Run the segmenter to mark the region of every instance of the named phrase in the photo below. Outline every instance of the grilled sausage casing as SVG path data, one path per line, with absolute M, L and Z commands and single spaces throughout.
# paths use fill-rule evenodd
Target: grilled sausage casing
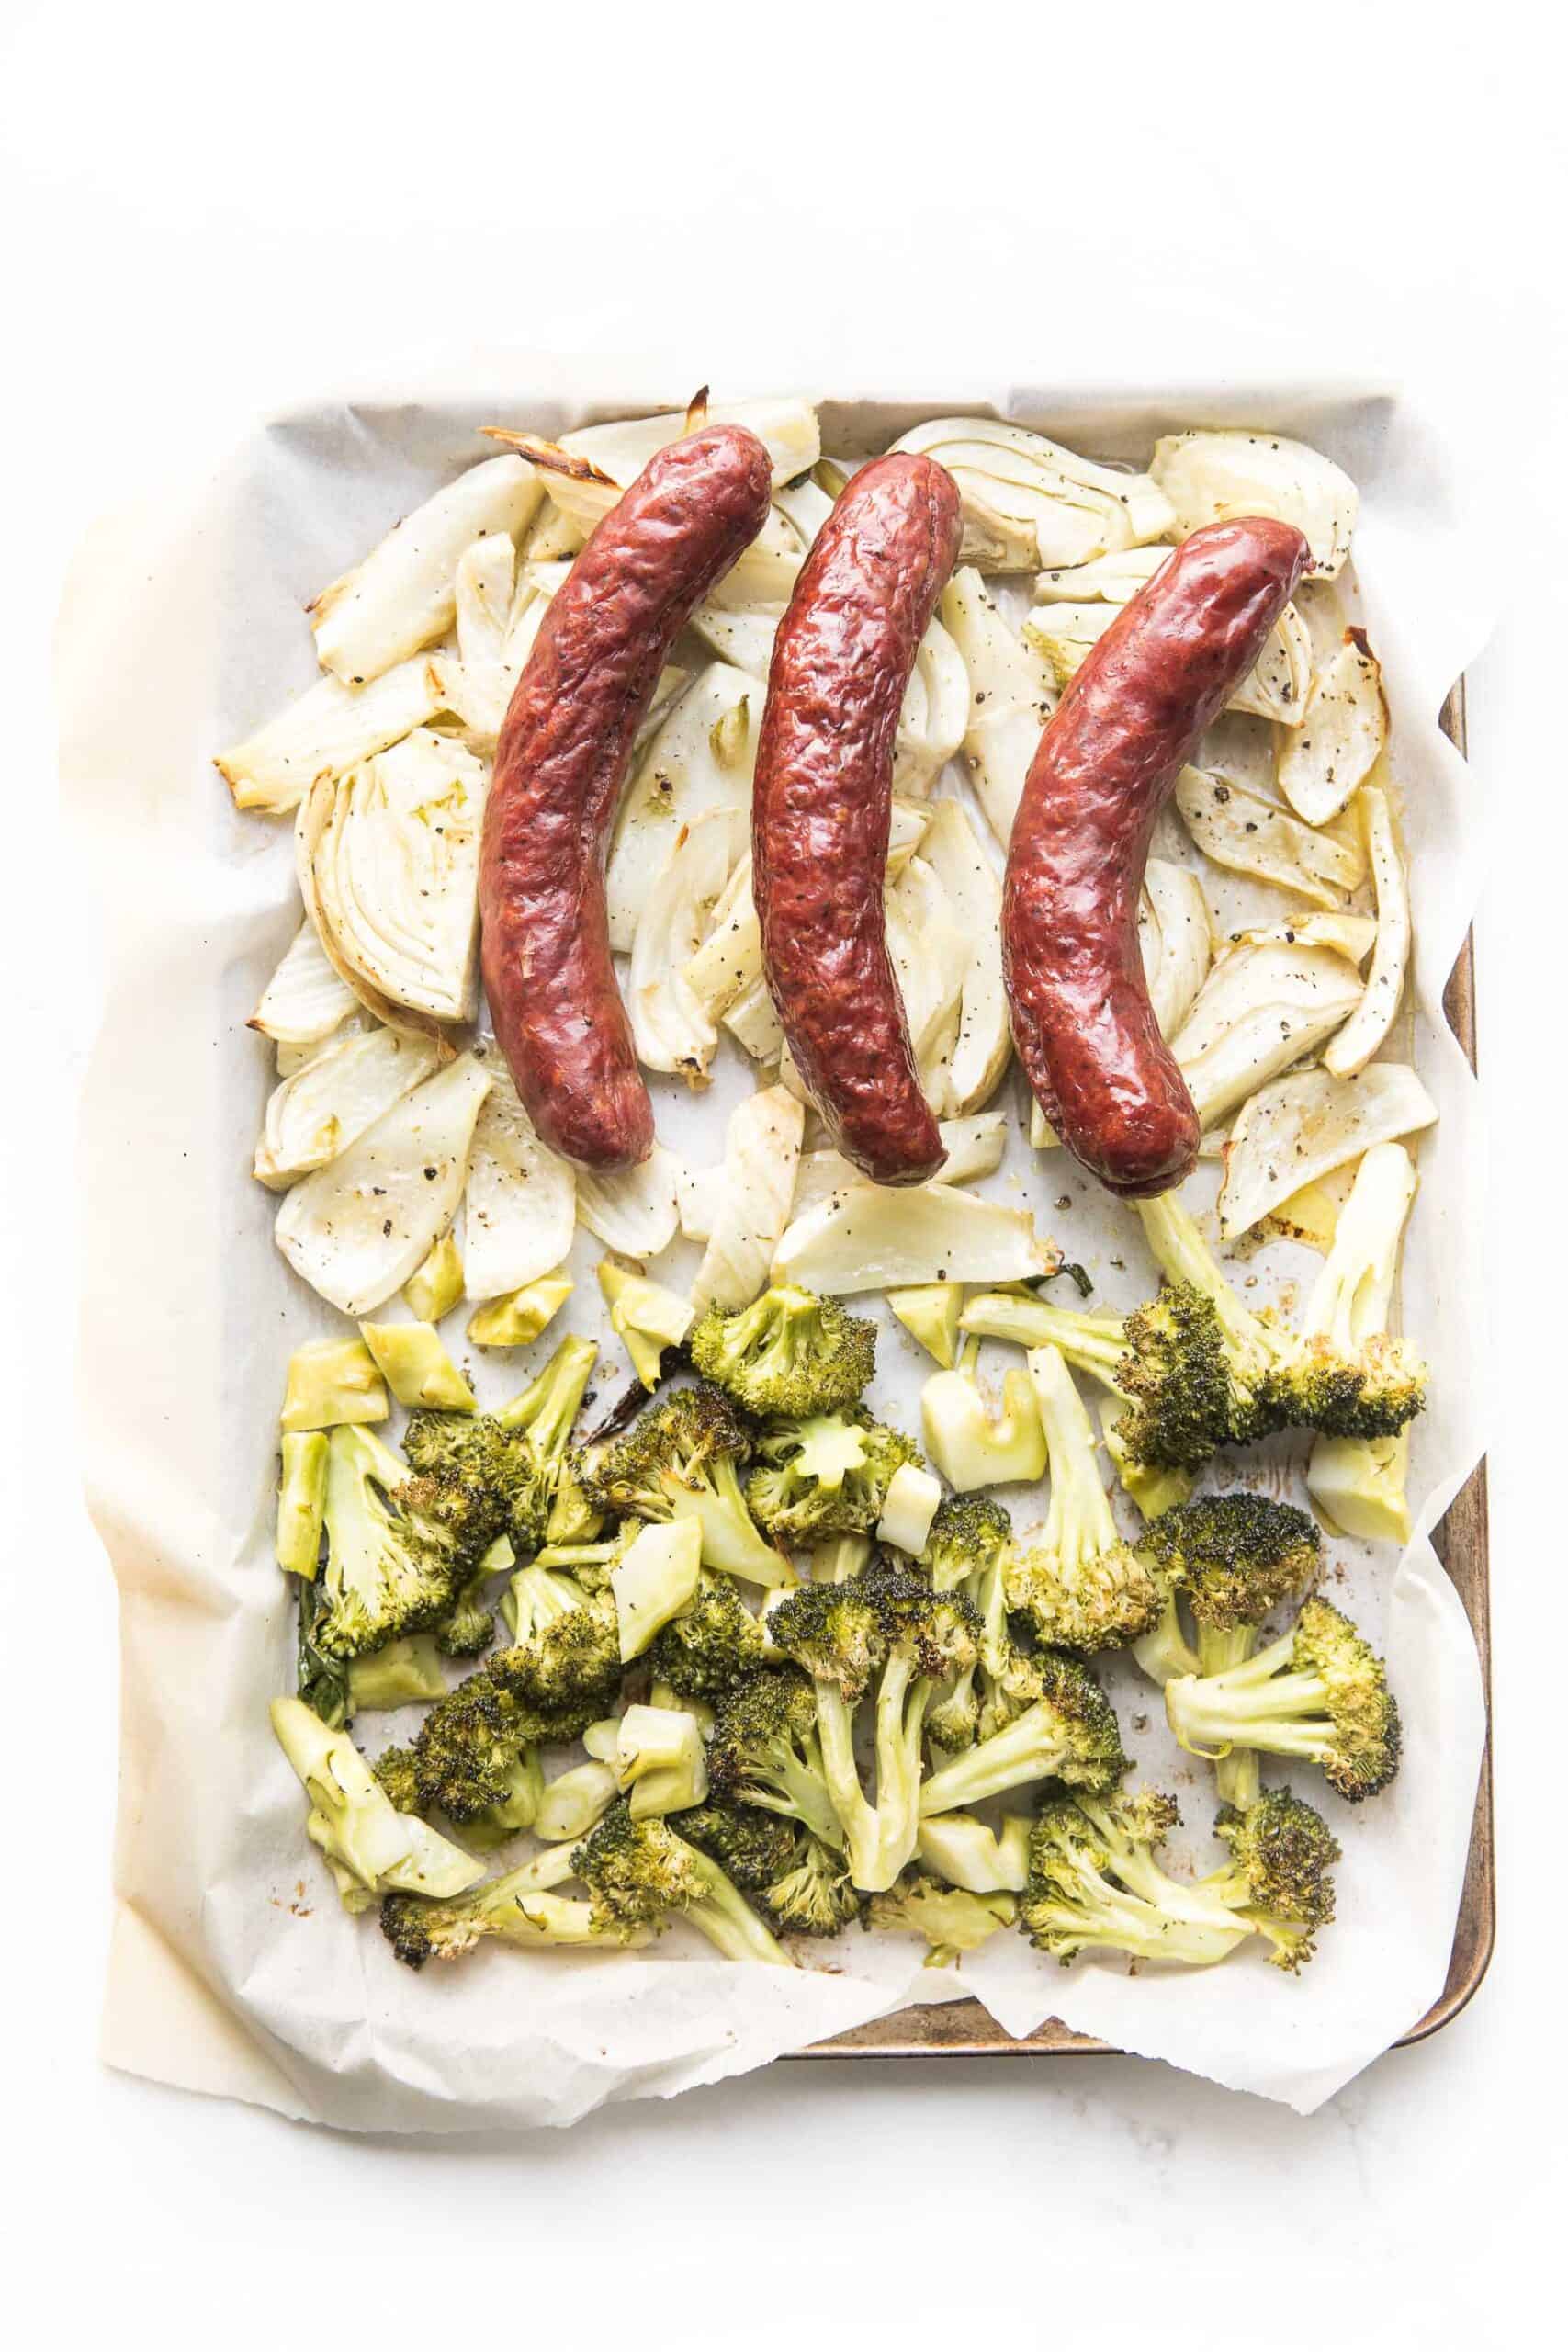
M 660 450 L 594 531 L 548 608 L 502 728 L 485 814 L 479 875 L 482 972 L 493 1024 L 521 1097 L 542 1137 L 561 1155 L 592 1170 L 614 1170 L 646 1160 L 654 1144 L 653 1116 L 610 957 L 604 873 L 606 841 L 635 741 L 671 644 L 694 606 L 744 550 L 765 521 L 771 499 L 771 459 L 761 441 L 742 427 L 716 425 Z
M 1181 1182 L 1198 1156 L 1199 1120 L 1177 1064 L 1157 1030 L 1136 940 L 1138 902 L 1155 822 L 1185 761 L 1260 653 L 1311 556 L 1302 533 L 1274 519 L 1247 518 L 1204 526 L 1187 539 L 1097 641 L 1047 725 L 1028 775 L 1010 846 L 1002 914 L 1003 961 L 1015 1046 L 1038 1101 L 1063 1142 L 1110 1190 L 1131 1196 L 1156 1193 Z
M 913 1182 L 933 1174 L 944 1157 L 940 1130 L 920 1090 L 886 942 L 883 899 L 897 720 L 916 653 L 959 549 L 960 498 L 950 474 L 925 457 L 896 453 L 855 474 L 818 535 L 775 639 L 753 789 L 753 888 L 769 989 L 796 1066 L 838 1146 L 864 1173 L 884 1183 Z

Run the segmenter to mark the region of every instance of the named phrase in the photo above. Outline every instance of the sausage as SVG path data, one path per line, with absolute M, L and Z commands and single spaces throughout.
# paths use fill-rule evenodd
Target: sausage
M 1003 965 L 1015 1045 L 1036 1099 L 1064 1144 L 1112 1192 L 1132 1196 L 1157 1193 L 1179 1183 L 1196 1160 L 1200 1123 L 1178 1067 L 1158 1031 L 1144 976 L 1135 927 L 1143 876 L 1156 817 L 1197 741 L 1254 664 L 1311 556 L 1297 529 L 1274 519 L 1243 518 L 1202 527 L 1186 540 L 1097 641 L 1048 723 L 1030 768 L 1009 850 L 1002 910 Z
M 895 453 L 855 474 L 817 537 L 776 635 L 752 788 L 753 889 L 769 989 L 795 1061 L 840 1150 L 881 1183 L 915 1182 L 932 1174 L 945 1157 L 938 1127 L 919 1084 L 901 1001 L 887 951 L 883 899 L 896 727 L 920 640 L 956 557 L 962 527 L 958 492 L 950 474 L 927 457 Z
M 521 1097 L 541 1136 L 559 1154 L 594 1170 L 622 1170 L 648 1159 L 654 1142 L 654 1118 L 610 959 L 604 872 L 606 840 L 635 741 L 671 644 L 695 605 L 760 531 L 771 504 L 771 459 L 761 441 L 742 427 L 716 425 L 660 449 L 597 526 L 548 607 L 501 730 L 484 820 L 479 873 L 482 976 L 495 1031 Z

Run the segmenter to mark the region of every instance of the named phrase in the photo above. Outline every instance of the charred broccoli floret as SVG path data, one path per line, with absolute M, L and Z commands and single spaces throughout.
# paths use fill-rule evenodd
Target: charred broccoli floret
M 313 1646 L 329 1657 L 352 1658 L 439 1623 L 478 1562 L 484 1528 L 470 1489 L 427 1477 L 410 1477 L 407 1466 L 378 1436 L 361 1425 L 334 1428 L 329 1438 L 324 1521 L 329 1549 L 320 1577 L 321 1606 L 310 1632 Z
M 745 1803 L 792 1817 L 826 1843 L 841 1848 L 844 1836 L 829 1792 L 821 1750 L 815 1690 L 810 1679 L 795 1667 L 769 1667 L 749 1677 L 718 1703 L 707 1753 L 710 1790 L 728 1804 Z
M 491 1645 L 495 1634 L 495 1609 L 485 1596 L 491 1571 L 486 1569 L 478 1574 L 457 1592 L 450 1607 L 434 1629 L 435 1645 L 444 1656 L 468 1658 L 480 1654 Z
M 655 1680 L 666 1684 L 682 1697 L 711 1702 L 720 1699 L 766 1662 L 767 1647 L 761 1623 L 741 1600 L 733 1581 L 703 1571 L 693 1606 L 661 1627 L 646 1654 Z
M 1116 1950 L 1142 1959 L 1203 1966 L 1225 1958 L 1253 1929 L 1213 1892 L 1169 1878 L 1154 1857 L 1180 1815 L 1173 1798 L 1145 1791 L 1131 1797 L 1062 1796 L 1044 1805 L 1031 1834 L 1029 1880 L 1020 1908 L 1021 1924 L 1034 1944 L 1066 1963 L 1086 1950 Z
M 1384 1789 L 1398 1771 L 1400 1721 L 1382 1663 L 1345 1616 L 1321 1597 L 1305 1602 L 1292 1630 L 1243 1662 L 1217 1675 L 1177 1677 L 1166 1684 L 1167 1715 L 1179 1743 L 1190 1752 L 1223 1758 L 1237 1747 L 1304 1759 L 1319 1765 L 1334 1788 L 1349 1802 L 1358 1802 Z
M 947 1499 L 936 1513 L 923 1559 L 937 1589 L 962 1589 L 981 1621 L 976 1664 L 964 1671 L 928 1712 L 926 1732 L 933 1745 L 947 1751 L 957 1751 L 1000 1730 L 1041 1697 L 1043 1687 L 1036 1664 L 1013 1639 L 1009 1625 L 1005 1583 L 1011 1550 L 1011 1524 L 1005 1509 L 988 1498 L 972 1495 Z
M 446 1962 L 461 1957 L 484 1939 L 494 1938 L 525 1948 L 572 1947 L 626 1948 L 649 1941 L 651 1929 L 633 1923 L 621 1923 L 592 1902 L 558 1896 L 543 1885 L 537 1859 L 454 1900 L 434 1903 L 406 1895 L 390 1895 L 382 1902 L 381 1928 L 400 1961 L 417 1970 L 432 1958 Z
M 1042 1695 L 1007 1724 L 939 1770 L 927 1781 L 919 1801 L 922 1816 L 971 1806 L 983 1799 L 1036 1781 L 1056 1777 L 1075 1787 L 1100 1793 L 1114 1787 L 1128 1768 L 1113 1710 L 1091 1673 L 1076 1659 L 1047 1650 L 1032 1661 L 1041 1679 Z
M 947 1885 L 927 1872 L 908 1871 L 888 1890 L 872 1896 L 867 1910 L 868 1924 L 877 1929 L 918 1933 L 929 1946 L 924 1964 L 929 1967 L 952 1965 L 965 1952 L 977 1949 L 1001 1928 L 1012 1925 L 1018 1908 L 1013 1895 L 1001 1892 L 975 1893 Z
M 465 1494 L 474 1513 L 476 1532 L 483 1548 L 512 1531 L 516 1521 L 527 1525 L 537 1473 L 522 1446 L 493 1415 L 448 1412 L 422 1408 L 411 1412 L 404 1435 L 404 1452 L 414 1474 Z
M 1302 1329 L 1272 1379 L 1280 1417 L 1336 1438 L 1366 1442 L 1393 1438 L 1424 1408 L 1427 1374 L 1418 1351 L 1386 1330 L 1403 1229 L 1416 1190 L 1415 1164 L 1401 1145 L 1390 1143 L 1368 1151 L 1340 1216 L 1326 1261 L 1311 1295 Z
M 836 1298 L 822 1298 L 791 1284 L 769 1289 L 750 1306 L 736 1311 L 712 1305 L 693 1328 L 688 1343 L 694 1369 L 735 1396 L 749 1411 L 761 1415 L 799 1418 L 833 1412 L 858 1401 L 874 1371 L 875 1330 L 870 1322 L 849 1314 Z
M 901 1465 L 919 1466 L 919 1450 L 904 1435 L 876 1421 L 857 1405 L 839 1413 L 816 1415 L 775 1423 L 758 1443 L 761 1462 L 747 1482 L 747 1498 L 758 1524 L 783 1544 L 809 1544 L 825 1536 L 871 1533 L 880 1520 L 891 1481 Z
M 646 1410 L 626 1436 L 585 1456 L 581 1474 L 585 1492 L 598 1507 L 656 1521 L 694 1517 L 702 1529 L 702 1557 L 705 1566 L 769 1587 L 787 1584 L 794 1575 L 788 1561 L 757 1531 L 739 1475 L 753 1451 L 753 1431 L 728 1397 L 714 1385 L 705 1384 L 677 1390 Z
M 922 1738 L 927 1712 L 942 1688 L 976 1662 L 979 1623 L 972 1605 L 960 1593 L 937 1594 L 923 1575 L 875 1565 L 858 1577 L 841 1584 L 803 1586 L 778 1603 L 769 1618 L 772 1642 L 813 1678 L 825 1776 L 856 1887 L 869 1893 L 890 1887 L 912 1856 L 918 1833 Z M 875 1801 L 865 1795 L 854 1750 L 856 1710 L 874 1688 Z
M 372 1768 L 375 1776 L 399 1813 L 417 1814 L 421 1804 L 417 1773 L 417 1760 L 412 1747 L 391 1745 L 384 1750 Z
M 1313 1957 L 1317 1929 L 1333 1920 L 1335 1905 L 1333 1871 L 1341 1855 L 1340 1846 L 1322 1816 L 1286 1787 L 1267 1792 L 1244 1810 L 1222 1806 L 1214 1833 L 1231 1849 L 1231 1863 L 1199 1882 L 1269 1941 L 1271 1963 L 1292 1973 Z
M 1047 1346 L 1031 1351 L 1028 1362 L 1046 1436 L 1051 1485 L 1048 1518 L 1040 1544 L 1012 1551 L 1005 1575 L 1007 1605 L 1028 1618 L 1039 1638 L 1051 1645 L 1086 1653 L 1120 1645 L 1145 1632 L 1159 1614 L 1162 1590 L 1143 1558 L 1121 1540 L 1100 1477 L 1093 1427 L 1059 1350 Z
M 1177 1676 L 1220 1673 L 1239 1665 L 1252 1653 L 1262 1621 L 1281 1600 L 1297 1596 L 1317 1570 L 1322 1548 L 1317 1530 L 1306 1513 L 1258 1494 L 1239 1492 L 1200 1499 L 1162 1515 L 1147 1527 L 1138 1548 L 1160 1582 L 1165 1597 L 1160 1620 L 1134 1646 L 1143 1670 L 1162 1685 Z M 1235 1805 L 1251 1804 L 1259 1790 L 1256 1751 L 1237 1747 L 1215 1765 L 1220 1795 Z M 1184 1606 L 1196 1623 L 1196 1646 L 1182 1622 Z
M 849 1881 L 842 1856 L 787 1817 L 748 1804 L 708 1804 L 670 1817 L 671 1826 L 717 1861 L 739 1888 L 757 1899 L 778 1927 L 819 1937 L 834 1934 L 858 1911 L 860 1899 Z
M 637 1927 L 661 1928 L 673 1917 L 683 1917 L 727 1958 L 791 1966 L 788 1956 L 714 1859 L 682 1838 L 662 1815 L 635 1820 L 626 1803 L 615 1804 L 572 1854 L 572 1869 L 589 1888 L 592 1913 L 606 1933 Z

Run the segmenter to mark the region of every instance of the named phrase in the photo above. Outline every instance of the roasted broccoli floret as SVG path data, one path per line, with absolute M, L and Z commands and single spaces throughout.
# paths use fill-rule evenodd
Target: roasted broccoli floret
M 1423 1409 L 1427 1368 L 1411 1344 L 1386 1332 L 1403 1228 L 1416 1186 L 1415 1167 L 1404 1146 L 1391 1142 L 1368 1151 L 1338 1220 L 1327 1259 L 1311 1295 L 1302 1329 L 1272 1379 L 1280 1417 L 1293 1424 L 1310 1426 L 1330 1437 L 1368 1442 L 1393 1438 Z
M 724 1696 L 766 1662 L 767 1645 L 761 1623 L 741 1600 L 733 1580 L 704 1571 L 693 1606 L 661 1627 L 646 1654 L 654 1678 L 685 1698 L 714 1702 Z
M 1190 1216 L 1170 1193 L 1135 1203 L 1146 1239 L 1166 1281 L 1191 1305 L 1197 1298 L 1208 1302 L 1220 1335 L 1228 1393 L 1225 1435 L 1232 1443 L 1247 1443 L 1287 1424 L 1276 1392 L 1275 1373 L 1290 1349 L 1289 1337 L 1267 1316 L 1255 1316 L 1243 1306 Z M 1133 1385 L 1124 1368 L 1122 1385 Z
M 761 1462 L 747 1482 L 747 1499 L 759 1524 L 783 1544 L 809 1544 L 825 1536 L 871 1533 L 879 1521 L 893 1476 L 901 1465 L 919 1465 L 919 1450 L 902 1434 L 875 1421 L 857 1405 L 843 1411 L 781 1421 L 769 1430 L 757 1445 Z
M 498 1688 L 488 1668 L 466 1678 L 430 1709 L 413 1746 L 421 1807 L 438 1806 L 457 1823 L 482 1822 L 513 1803 L 526 1750 L 542 1737 L 541 1720 Z
M 1005 1726 L 946 1764 L 927 1781 L 919 1801 L 922 1816 L 966 1807 L 1014 1787 L 1053 1777 L 1097 1793 L 1112 1788 L 1128 1768 L 1114 1712 L 1091 1673 L 1076 1659 L 1046 1650 L 1031 1662 L 1040 1677 L 1043 1694 Z
M 867 1909 L 868 1925 L 877 1929 L 917 1933 L 929 1946 L 924 1964 L 929 1967 L 952 1965 L 964 1953 L 978 1948 L 1001 1928 L 1012 1925 L 1018 1908 L 1013 1895 L 999 1891 L 978 1894 L 947 1885 L 927 1873 L 913 1870 L 903 1874 L 890 1890 L 873 1895 Z
M 527 1496 L 513 1506 L 510 1531 L 520 1553 L 537 1549 L 545 1540 L 555 1494 L 568 1461 L 571 1430 L 597 1357 L 597 1343 L 571 1336 L 562 1340 L 535 1382 L 495 1418 L 521 1449 L 533 1475 Z
M 1170 1878 L 1154 1860 L 1156 1851 L 1180 1816 L 1173 1798 L 1145 1791 L 1131 1797 L 1062 1796 L 1043 1806 L 1031 1835 L 1029 1880 L 1020 1908 L 1021 1924 L 1034 1944 L 1066 1963 L 1086 1949 L 1117 1950 L 1138 1958 L 1203 1966 L 1226 1957 L 1253 1929 L 1213 1892 Z
M 1012 1637 L 1009 1625 L 1005 1582 L 1011 1549 L 1011 1524 L 1005 1509 L 988 1498 L 972 1495 L 948 1499 L 939 1508 L 922 1559 L 938 1590 L 960 1589 L 973 1605 L 981 1623 L 976 1664 L 964 1671 L 928 1713 L 926 1731 L 934 1747 L 955 1752 L 1000 1730 L 1041 1697 L 1043 1688 L 1037 1666 Z
M 671 1826 L 717 1861 L 739 1890 L 756 1898 L 778 1927 L 813 1935 L 833 1935 L 858 1911 L 860 1899 L 849 1882 L 843 1857 L 794 1820 L 752 1805 L 711 1803 L 669 1817 Z
M 938 1592 L 964 1589 L 974 1599 L 973 1583 L 998 1565 L 1012 1540 L 1011 1521 L 1004 1506 L 980 1494 L 945 1498 L 936 1512 L 920 1562 Z
M 407 1895 L 390 1895 L 382 1902 L 381 1928 L 400 1961 L 417 1970 L 433 1958 L 446 1962 L 461 1957 L 485 1938 L 496 1938 L 525 1948 L 572 1947 L 626 1948 L 649 1941 L 652 1930 L 634 1924 L 623 1925 L 588 1901 L 560 1897 L 540 1887 L 536 1863 L 530 1862 L 456 1899 L 435 1904 Z
M 772 1642 L 813 1679 L 825 1776 L 856 1886 L 867 1893 L 889 1887 L 910 1859 L 918 1835 L 921 1747 L 926 1714 L 942 1688 L 976 1662 L 979 1623 L 972 1605 L 959 1593 L 938 1594 L 919 1572 L 874 1565 L 859 1577 L 840 1585 L 804 1585 L 777 1604 L 768 1621 Z M 873 1696 L 876 1783 L 874 1803 L 865 1796 L 853 1747 L 858 1703 Z
M 581 1472 L 585 1492 L 597 1506 L 656 1521 L 693 1516 L 702 1527 L 702 1558 L 705 1566 L 769 1587 L 790 1583 L 794 1573 L 787 1560 L 759 1532 L 741 1487 L 739 1472 L 753 1452 L 754 1433 L 728 1397 L 709 1384 L 679 1389 L 645 1411 L 627 1435 L 585 1456 Z
M 592 1501 L 584 1486 L 584 1458 L 581 1450 L 570 1447 L 559 1466 L 546 1530 L 546 1548 L 590 1544 L 601 1534 L 606 1515 Z
M 407 1467 L 378 1436 L 361 1425 L 335 1428 L 330 1435 L 324 1517 L 329 1548 L 320 1581 L 324 1604 L 312 1627 L 313 1645 L 328 1657 L 351 1657 L 379 1648 L 404 1634 L 427 1629 L 439 1622 L 480 1556 L 483 1529 L 470 1489 L 429 1477 L 410 1477 Z
M 728 1804 L 745 1803 L 790 1816 L 828 1844 L 842 1848 L 844 1835 L 829 1792 L 821 1751 L 815 1690 L 810 1679 L 795 1667 L 770 1667 L 751 1675 L 718 1703 L 707 1755 L 710 1789 Z
M 1124 1317 L 1086 1315 L 1038 1299 L 1004 1293 L 982 1293 L 967 1302 L 962 1320 L 964 1329 L 1033 1348 L 1055 1346 L 1074 1368 L 1092 1375 L 1122 1408 L 1116 1419 L 1107 1418 L 1106 1442 L 1120 1480 L 1137 1506 L 1150 1515 L 1180 1498 L 1192 1476 L 1230 1436 L 1230 1392 L 1223 1332 L 1212 1302 L 1190 1286 L 1178 1286 Z
M 1162 1515 L 1147 1527 L 1139 1546 L 1167 1596 L 1159 1623 L 1134 1648 L 1140 1664 L 1161 1685 L 1177 1676 L 1217 1674 L 1237 1666 L 1252 1654 L 1262 1622 L 1281 1600 L 1296 1597 L 1317 1571 L 1322 1545 L 1314 1521 L 1302 1510 L 1248 1491 L 1200 1499 Z M 1259 1791 L 1257 1752 L 1238 1747 L 1215 1764 L 1220 1795 L 1235 1805 L 1251 1804 Z M 1183 1604 L 1196 1623 L 1196 1645 L 1190 1640 L 1180 1614 Z
M 417 1759 L 412 1747 L 392 1745 L 384 1750 L 372 1768 L 376 1778 L 398 1811 L 402 1814 L 417 1814 L 421 1803 L 417 1775 Z
M 495 1610 L 485 1595 L 493 1570 L 482 1569 L 457 1592 L 449 1610 L 435 1627 L 434 1639 L 441 1654 L 453 1657 L 468 1657 L 479 1655 L 490 1646 L 495 1635 Z
M 1120 1539 L 1099 1472 L 1093 1427 L 1059 1350 L 1046 1346 L 1031 1351 L 1029 1364 L 1046 1436 L 1051 1483 L 1049 1512 L 1040 1544 L 1012 1551 L 1004 1575 L 1008 1607 L 1026 1616 L 1042 1641 L 1085 1653 L 1124 1644 L 1147 1629 L 1159 1613 L 1163 1593 L 1144 1560 Z
M 614 1804 L 573 1853 L 572 1869 L 589 1888 L 592 1911 L 606 1933 L 637 1927 L 660 1928 L 674 1917 L 683 1917 L 727 1958 L 790 1966 L 789 1957 L 713 1858 L 682 1838 L 663 1816 L 634 1820 L 627 1804 Z
M 1334 1788 L 1349 1802 L 1358 1802 L 1384 1789 L 1398 1771 L 1400 1723 L 1383 1665 L 1345 1616 L 1321 1597 L 1305 1602 L 1292 1630 L 1243 1662 L 1217 1675 L 1177 1677 L 1166 1684 L 1167 1715 L 1179 1743 L 1190 1752 L 1223 1758 L 1237 1747 L 1304 1759 L 1319 1765 Z
M 544 1745 L 576 1738 L 588 1724 L 604 1716 L 618 1693 L 621 1671 L 615 1604 L 609 1590 L 587 1591 L 577 1585 L 578 1603 L 559 1610 L 512 1646 L 498 1652 L 486 1668 L 499 1687 L 551 1726 L 542 1735 Z
M 421 1408 L 411 1413 L 404 1435 L 404 1451 L 413 1474 L 462 1493 L 474 1515 L 475 1533 L 482 1548 L 513 1531 L 514 1523 L 529 1524 L 537 1472 L 522 1446 L 493 1415 L 447 1412 Z
M 1223 1806 L 1215 1823 L 1216 1835 L 1231 1848 L 1231 1863 L 1200 1881 L 1201 1889 L 1213 1893 L 1269 1940 L 1271 1963 L 1293 1973 L 1314 1955 L 1317 1929 L 1333 1919 L 1335 1905 L 1333 1871 L 1341 1855 L 1340 1846 L 1322 1816 L 1286 1787 L 1267 1792 L 1244 1810 Z
M 858 1401 L 874 1371 L 875 1330 L 870 1322 L 849 1314 L 836 1298 L 822 1298 L 792 1284 L 771 1288 L 750 1306 L 735 1311 L 712 1305 L 697 1321 L 688 1339 L 692 1362 L 698 1372 L 720 1385 L 754 1414 L 799 1418 L 832 1412 Z

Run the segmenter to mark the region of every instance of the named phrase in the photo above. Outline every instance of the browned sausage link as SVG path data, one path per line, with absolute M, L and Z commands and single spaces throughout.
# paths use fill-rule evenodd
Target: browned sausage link
M 1179 548 L 1101 637 L 1066 691 L 1032 763 L 1010 846 L 1002 916 L 1003 957 L 1015 1044 L 1036 1098 L 1064 1143 L 1110 1190 L 1128 1195 L 1155 1194 L 1181 1182 L 1197 1158 L 1199 1121 L 1176 1062 L 1160 1035 L 1145 980 L 1137 937 L 1138 903 L 1154 824 L 1185 760 L 1256 661 L 1293 590 L 1310 552 L 1300 531 L 1274 520 L 1249 517 L 1201 528 Z
M 953 478 L 928 458 L 899 453 L 870 465 L 853 478 L 820 530 L 777 633 L 756 765 L 753 802 L 753 886 L 769 988 L 797 1069 L 840 1149 L 865 1173 L 886 1183 L 914 1182 L 932 1174 L 944 1158 L 939 1128 L 921 1091 L 886 944 L 883 898 L 896 724 L 920 640 L 956 556 L 962 518 Z
M 671 643 L 702 597 L 762 527 L 771 500 L 771 462 L 762 442 L 743 428 L 719 425 L 660 450 L 594 531 L 548 608 L 502 725 L 485 815 L 479 879 L 483 978 L 495 1031 L 523 1100 L 541 1136 L 556 1151 L 592 1170 L 616 1170 L 645 1160 L 654 1145 L 653 1114 L 611 964 L 604 875 L 605 842 L 634 744 Z

